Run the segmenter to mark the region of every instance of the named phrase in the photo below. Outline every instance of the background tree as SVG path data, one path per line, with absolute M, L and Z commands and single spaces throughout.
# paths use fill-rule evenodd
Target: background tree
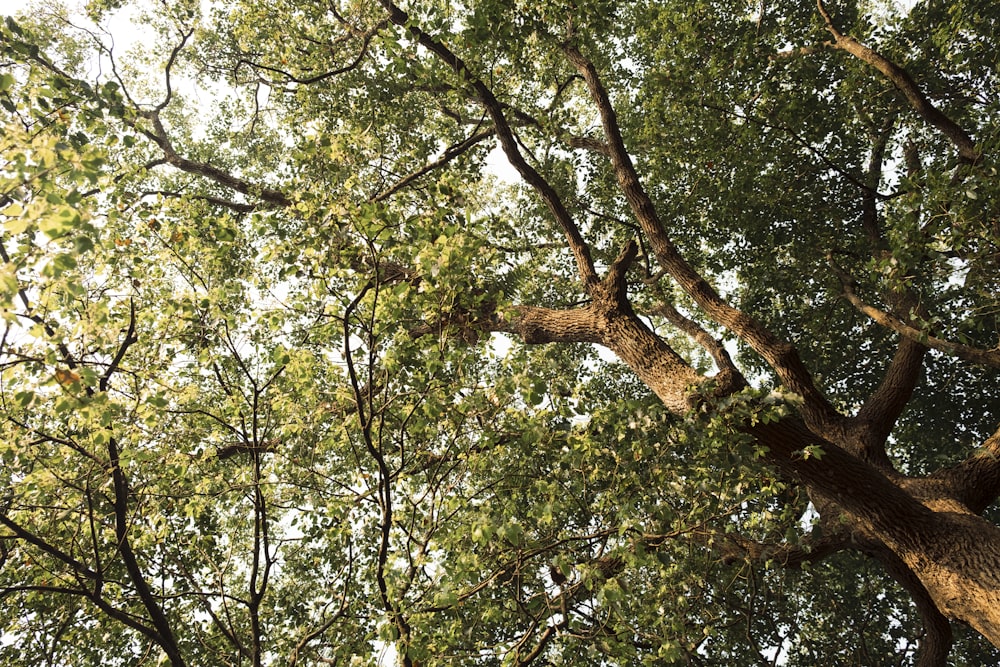
M 991 2 L 926 0 L 904 13 L 891 3 L 560 2 L 117 2 L 93 0 L 83 16 L 52 5 L 6 22 L 0 35 L 2 273 L 4 332 L 0 339 L 0 659 L 12 665 L 173 665 L 454 664 L 983 665 L 1000 660 L 1000 533 L 991 510 L 1000 486 L 998 299 L 998 33 Z

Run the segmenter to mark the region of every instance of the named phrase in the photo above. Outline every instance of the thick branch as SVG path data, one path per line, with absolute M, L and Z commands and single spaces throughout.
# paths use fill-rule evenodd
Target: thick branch
M 631 308 L 625 296 L 625 273 L 637 250 L 635 243 L 630 243 L 612 266 L 606 279 L 591 289 L 595 296 L 593 302 L 583 307 L 566 310 L 527 306 L 513 306 L 500 313 L 487 311 L 478 315 L 457 311 L 444 320 L 409 330 L 412 337 L 440 332 L 447 326 L 458 326 L 464 339 L 474 339 L 477 331 L 505 332 L 518 336 L 527 344 L 584 342 L 601 344 L 609 348 L 638 375 L 641 380 L 675 413 L 682 414 L 689 410 L 693 393 L 705 380 L 679 355 L 641 321 Z
M 855 436 L 853 445 L 860 449 L 856 452 L 865 460 L 884 469 L 892 467 L 884 447 L 888 436 L 912 395 L 920 374 L 927 347 L 909 338 L 901 337 L 896 351 L 879 386 L 866 400 L 851 423 L 851 431 Z M 888 247 L 882 227 L 875 194 L 881 180 L 885 154 L 895 122 L 895 114 L 891 114 L 880 128 L 859 102 L 856 109 L 872 140 L 872 148 L 865 178 L 868 188 L 862 192 L 862 228 L 872 247 L 881 251 L 887 251 Z M 886 296 L 901 308 L 918 307 L 919 300 L 912 290 L 901 292 L 889 292 Z
M 992 565 L 1000 555 L 1000 532 L 995 525 L 950 503 L 939 504 L 940 511 L 933 510 L 871 466 L 834 445 L 823 442 L 792 417 L 777 422 L 756 424 L 745 429 L 768 447 L 768 460 L 842 508 L 850 524 L 866 535 L 885 544 L 919 579 L 936 607 L 945 615 L 965 621 L 995 645 L 1000 646 L 1000 577 Z M 824 453 L 821 457 L 802 455 L 802 448 L 808 444 L 819 445 Z
M 873 555 L 886 567 L 887 572 L 909 593 L 923 622 L 924 634 L 920 639 L 916 667 L 945 667 L 948 663 L 947 659 L 954 641 L 950 622 L 937 607 L 926 589 L 915 574 L 894 554 L 880 547 Z
M 1000 429 L 997 429 L 974 454 L 956 466 L 936 472 L 930 477 L 945 480 L 949 493 L 976 514 L 980 514 L 1000 496 Z
M 780 544 L 774 545 L 764 544 L 736 535 L 726 535 L 722 550 L 722 559 L 726 564 L 746 559 L 758 562 L 770 561 L 787 569 L 800 569 L 804 564 L 818 562 L 833 554 L 849 548 L 849 536 L 840 533 L 832 535 L 824 535 L 813 541 L 805 540 L 802 545 Z
M 568 44 L 563 47 L 567 57 L 583 76 L 598 109 L 609 148 L 612 162 L 619 184 L 635 216 L 661 264 L 681 287 L 713 320 L 728 328 L 746 342 L 770 364 L 787 388 L 803 397 L 805 401 L 803 413 L 811 423 L 824 430 L 843 419 L 816 387 L 807 369 L 793 346 L 779 339 L 748 315 L 730 306 L 684 258 L 669 237 L 654 205 L 642 185 L 624 143 L 615 112 L 595 67 L 575 46 Z
M 518 306 L 510 309 L 494 321 L 493 330 L 517 335 L 527 344 L 583 342 L 588 343 L 603 343 L 600 325 L 600 320 L 596 310 L 590 306 L 571 310 L 563 310 L 526 306 Z
M 853 420 L 865 430 L 864 437 L 866 449 L 876 450 L 880 459 L 885 457 L 884 444 L 897 420 L 904 410 L 912 395 L 920 376 L 927 347 L 908 338 L 902 338 L 882 381 L 877 388 L 865 402 Z
M 941 132 L 957 147 L 962 161 L 975 164 L 981 156 L 974 142 L 968 133 L 942 112 L 929 100 L 906 70 L 886 58 L 877 52 L 862 44 L 850 36 L 842 34 L 836 27 L 822 0 L 817 0 L 817 6 L 828 30 L 834 38 L 833 47 L 848 52 L 879 71 L 891 81 L 904 96 L 909 104 L 923 119 Z
M 654 309 L 656 313 L 664 317 L 673 325 L 697 342 L 712 358 L 718 368 L 716 393 L 729 394 L 748 386 L 748 382 L 733 362 L 731 357 L 723 345 L 697 323 L 681 314 L 674 306 L 665 300 L 660 300 Z

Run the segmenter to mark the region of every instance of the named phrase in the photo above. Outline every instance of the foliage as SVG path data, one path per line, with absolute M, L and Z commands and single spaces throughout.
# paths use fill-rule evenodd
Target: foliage
M 834 407 L 853 413 L 878 384 L 899 339 L 842 298 L 846 286 L 890 311 L 904 292 L 919 295 L 906 321 L 929 337 L 987 350 L 997 346 L 1000 180 L 990 162 L 967 174 L 947 140 L 913 113 L 896 88 L 863 63 L 822 46 L 831 36 L 809 3 L 417 1 L 402 28 L 378 2 L 215 2 L 89 2 L 84 17 L 54 4 L 6 21 L 0 33 L 0 206 L 4 332 L 0 344 L 0 662 L 6 665 L 113 665 L 516 664 L 915 665 L 922 623 L 906 592 L 869 558 L 854 552 L 822 553 L 824 536 L 806 490 L 775 468 L 741 425 L 774 422 L 795 412 L 797 402 L 759 353 L 698 311 L 645 244 L 629 274 L 629 297 L 636 310 L 701 373 L 719 370 L 711 355 L 670 322 L 665 303 L 726 343 L 752 388 L 674 415 L 625 366 L 587 341 L 534 346 L 508 333 L 524 305 L 567 309 L 587 302 L 572 248 L 535 192 L 495 166 L 497 130 L 473 82 L 484 81 L 503 107 L 524 155 L 574 215 L 603 271 L 638 232 L 604 149 L 593 101 L 563 48 L 569 26 L 603 75 L 626 144 L 671 235 L 690 263 L 737 306 L 796 347 Z M 927 0 L 903 16 L 890 4 L 843 1 L 834 8 L 840 28 L 902 63 L 989 155 L 1000 135 L 999 40 L 990 2 Z M 963 460 L 990 435 L 1000 415 L 995 369 L 956 361 L 935 351 L 888 445 L 894 464 L 915 475 Z M 951 664 L 988 664 L 1000 655 L 974 632 L 959 633 Z M 416 41 L 422 30 L 464 59 L 456 68 Z M 874 244 L 866 207 L 876 200 L 885 244 Z M 822 447 L 800 452 L 823 461 Z

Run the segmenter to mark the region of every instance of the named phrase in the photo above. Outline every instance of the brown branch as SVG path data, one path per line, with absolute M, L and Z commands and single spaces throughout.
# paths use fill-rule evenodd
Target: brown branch
M 155 641 L 159 641 L 157 630 L 151 627 L 135 616 L 112 606 L 102 596 L 102 591 L 105 581 L 103 571 L 93 569 L 23 527 L 15 521 L 4 511 L 0 511 L 0 523 L 12 531 L 14 537 L 34 546 L 58 561 L 68 566 L 81 586 L 77 594 L 84 596 L 110 617 L 137 631 Z M 84 580 L 92 582 L 94 588 L 88 589 L 83 586 Z M 66 592 L 49 588 L 49 592 Z
M 642 185 L 626 148 L 613 106 L 594 65 L 572 44 L 564 44 L 563 51 L 584 78 L 601 117 L 603 129 L 611 152 L 611 160 L 621 189 L 660 263 L 688 295 L 716 322 L 732 331 L 763 357 L 776 372 L 787 388 L 804 397 L 803 413 L 809 423 L 826 431 L 844 420 L 817 388 L 794 346 L 779 339 L 748 315 L 729 305 L 683 257 L 668 235 L 654 205 Z
M 949 664 L 947 659 L 954 641 L 950 621 L 937 607 L 927 590 L 909 567 L 896 555 L 880 544 L 872 548 L 862 544 L 862 550 L 868 553 L 882 563 L 891 577 L 905 589 L 910 596 L 922 620 L 924 632 L 918 643 L 919 646 L 916 667 L 945 667 Z
M 770 61 L 775 61 L 794 58 L 800 56 L 815 54 L 820 48 L 813 46 L 804 46 L 802 47 L 794 48 L 776 52 L 768 56 Z
M 604 343 L 599 316 L 594 306 L 589 305 L 585 307 L 568 310 L 563 310 L 529 306 L 517 306 L 510 308 L 491 322 L 492 330 L 517 335 L 527 344 L 562 343 L 574 342 L 597 343 Z
M 909 402 L 920 376 L 927 347 L 909 338 L 903 336 L 880 384 L 864 403 L 852 421 L 853 428 L 861 431 L 858 444 L 861 449 L 857 454 L 870 463 L 886 468 L 890 465 L 885 449 L 885 443 L 899 417 Z
M 907 337 L 902 337 L 878 387 L 866 400 L 852 421 L 851 431 L 856 435 L 856 453 L 865 460 L 883 469 L 891 468 L 884 444 L 911 397 L 919 379 L 927 347 Z M 882 175 L 885 152 L 896 120 L 893 112 L 879 128 L 859 102 L 857 112 L 873 141 L 866 174 L 868 189 L 862 192 L 862 228 L 873 248 L 885 251 L 888 247 L 882 228 L 875 194 Z M 886 295 L 901 308 L 918 306 L 918 298 L 910 289 L 901 293 L 891 292 Z
M 980 514 L 1000 496 L 1000 428 L 983 443 L 977 451 L 960 463 L 952 467 L 934 473 L 929 477 L 942 480 L 946 483 L 949 493 L 974 513 Z
M 140 114 L 152 124 L 152 130 L 136 127 L 161 148 L 167 163 L 185 172 L 202 176 L 223 186 L 246 195 L 257 198 L 271 205 L 284 208 L 292 205 L 292 200 L 281 191 L 257 185 L 234 176 L 228 172 L 205 162 L 194 161 L 181 156 L 176 152 L 156 111 L 145 111 Z
M 1000 348 L 984 349 L 943 339 L 907 323 L 898 317 L 865 302 L 857 295 L 853 279 L 838 270 L 841 276 L 844 297 L 860 312 L 866 315 L 875 322 L 915 342 L 953 357 L 975 364 L 996 368 L 1000 368 Z
M 390 187 L 373 197 L 369 201 L 376 202 L 383 201 L 427 173 L 445 165 L 466 152 L 475 145 L 495 135 L 495 130 L 487 129 L 476 133 L 464 140 L 447 148 L 440 158 L 423 166 L 402 178 Z
M 500 314 L 488 305 L 480 315 L 458 310 L 436 322 L 411 328 L 410 335 L 415 336 L 439 333 L 447 326 L 457 326 L 463 339 L 476 341 L 479 332 L 503 332 L 518 336 L 526 344 L 565 343 L 597 343 L 610 348 L 675 413 L 683 414 L 689 410 L 696 390 L 705 380 L 681 357 L 641 321 L 631 308 L 624 294 L 624 274 L 637 253 L 636 244 L 630 243 L 615 262 L 607 278 L 592 288 L 595 298 L 591 303 L 581 307 L 563 310 L 529 306 L 512 306 Z
M 958 148 L 959 156 L 965 162 L 974 164 L 982 157 L 971 136 L 967 132 L 935 106 L 926 96 L 906 70 L 850 36 L 842 34 L 836 27 L 822 0 L 817 0 L 817 8 L 834 40 L 831 46 L 849 53 L 876 69 L 889 79 L 904 96 L 909 104 L 923 119 L 941 132 Z
M 493 121 L 501 146 L 509 161 L 522 178 L 542 199 L 566 237 L 569 246 L 574 255 L 578 271 L 584 285 L 588 287 L 596 285 L 599 281 L 589 249 L 572 217 L 555 190 L 541 174 L 529 164 L 522 154 L 517 140 L 504 114 L 504 108 L 487 85 L 480 79 L 475 77 L 464 61 L 445 44 L 411 22 L 409 15 L 391 0 L 379 0 L 389 14 L 390 21 L 406 30 L 409 35 L 445 63 L 470 87 Z
M 850 547 L 850 538 L 847 534 L 840 533 L 832 535 L 823 535 L 813 541 L 805 539 L 801 545 L 783 544 L 765 544 L 736 535 L 725 535 L 722 550 L 722 562 L 729 564 L 742 560 L 749 560 L 757 562 L 771 561 L 785 569 L 800 569 L 803 565 L 820 561 L 827 557 Z
M 684 316 L 668 301 L 661 299 L 652 310 L 662 316 L 669 322 L 695 341 L 711 356 L 717 367 L 718 373 L 715 377 L 716 386 L 715 391 L 718 395 L 728 395 L 748 386 L 748 382 L 736 366 L 728 352 L 719 340 L 715 339 L 711 334 L 694 321 Z
M 583 149 L 599 153 L 610 157 L 611 152 L 609 147 L 606 142 L 600 140 L 595 138 L 584 136 L 569 136 L 566 140 L 568 145 L 573 148 Z

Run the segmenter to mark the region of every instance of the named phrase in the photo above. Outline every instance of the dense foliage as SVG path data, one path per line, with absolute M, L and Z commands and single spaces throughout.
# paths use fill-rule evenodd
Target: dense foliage
M 934 481 L 1000 454 L 997 319 L 1000 312 L 1000 186 L 994 158 L 1000 133 L 1000 36 L 990 0 L 923 0 L 907 11 L 878 0 L 826 4 L 657 0 L 506 0 L 150 1 L 93 0 L 83 9 L 41 5 L 0 27 L 0 307 L 0 661 L 5 665 L 574 665 L 996 665 L 990 632 L 943 604 L 891 537 L 882 540 L 859 509 L 817 480 L 846 456 L 940 513 Z M 989 515 L 1000 474 L 987 473 L 959 494 L 963 512 Z M 798 420 L 820 438 L 786 456 L 765 430 Z M 609 298 L 640 335 L 578 322 Z M 630 340 L 657 341 L 629 357 Z M 629 157 L 642 184 L 628 181 Z

